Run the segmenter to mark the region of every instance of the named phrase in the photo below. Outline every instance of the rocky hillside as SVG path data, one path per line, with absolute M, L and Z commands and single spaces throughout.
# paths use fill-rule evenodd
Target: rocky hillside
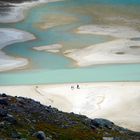
M 131 131 L 120 127 L 115 125 L 114 123 L 104 119 L 90 119 L 85 116 L 79 115 L 72 113 L 66 113 L 62 112 L 57 109 L 50 106 L 46 106 L 42 105 L 38 102 L 36 102 L 33 100 L 20 97 L 14 97 L 8 96 L 5 94 L 0 94 L 0 140 L 36 140 L 140 140 L 140 133 Z

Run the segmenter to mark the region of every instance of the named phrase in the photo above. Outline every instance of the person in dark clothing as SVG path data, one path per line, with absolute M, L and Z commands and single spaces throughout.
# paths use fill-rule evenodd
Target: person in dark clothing
M 77 89 L 80 89 L 80 87 L 81 86 L 77 85 Z

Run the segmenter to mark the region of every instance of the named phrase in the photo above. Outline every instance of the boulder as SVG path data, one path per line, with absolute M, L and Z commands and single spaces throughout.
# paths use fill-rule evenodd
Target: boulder
M 43 131 L 39 131 L 35 133 L 32 135 L 37 137 L 35 138 L 38 138 L 40 140 L 47 140 L 45 133 Z
M 7 97 L 8 96 L 4 93 L 3 92 L 1 96 L 3 97 Z
M 104 119 L 95 119 L 91 120 L 90 126 L 93 128 L 95 128 L 93 126 L 97 127 L 98 129 L 98 127 L 101 128 L 107 128 L 111 129 L 113 127 L 114 123 L 108 120 Z

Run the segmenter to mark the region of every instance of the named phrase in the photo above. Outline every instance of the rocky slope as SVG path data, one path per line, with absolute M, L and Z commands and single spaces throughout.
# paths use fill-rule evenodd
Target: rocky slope
M 62 112 L 50 106 L 44 106 L 37 102 L 31 99 L 28 99 L 20 97 L 14 97 L 8 96 L 5 94 L 0 94 L 0 140 L 13 140 L 17 139 L 24 140 L 140 140 L 140 133 L 131 131 L 115 125 L 114 123 L 104 119 L 90 119 L 85 116 L 79 115 L 72 113 L 68 113 Z

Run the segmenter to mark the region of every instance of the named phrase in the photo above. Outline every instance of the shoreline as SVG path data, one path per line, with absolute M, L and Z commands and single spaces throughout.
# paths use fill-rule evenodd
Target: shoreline
M 31 1 L 27 2 L 28 1 L 20 3 L 15 3 L 5 2 L 8 4 L 14 7 L 10 7 L 10 11 L 11 10 L 6 16 L 1 16 L 0 14 L 0 23 L 4 24 L 5 23 L 14 23 L 19 22 L 23 20 L 24 20 L 25 16 L 25 12 L 28 12 L 29 9 L 36 6 L 40 4 L 52 2 L 56 2 L 61 0 L 45 0 L 47 1 L 43 0 L 39 0 L 35 1 Z
M 29 61 L 25 58 L 16 57 L 10 56 L 6 54 L 1 50 L 8 45 L 14 44 L 15 43 L 27 41 L 36 39 L 35 38 L 35 36 L 25 31 L 17 30 L 19 29 L 7 28 L 0 28 L 0 38 L 1 36 L 0 45 L 0 72 L 14 69 L 24 67 L 28 65 L 29 63 Z
M 35 100 L 40 102 L 45 105 L 50 105 L 59 109 L 60 110 L 67 112 L 74 112 L 74 113 L 86 115 L 91 118 L 105 118 L 111 120 L 116 123 L 116 124 L 130 129 L 136 131 L 140 131 L 140 126 L 139 122 L 140 122 L 139 108 L 140 102 L 139 104 L 140 94 L 140 82 L 103 82 L 105 83 L 100 82 L 100 83 L 71 83 L 67 84 L 39 85 L 35 85 L 13 86 L 0 86 L 1 92 L 0 90 L 1 93 L 5 93 L 12 96 L 21 96 L 34 99 Z M 76 84 L 79 84 L 80 88 L 81 89 L 76 89 Z M 71 85 L 75 87 L 75 89 L 71 89 Z
M 19 42 L 27 41 L 35 39 L 35 36 L 30 33 L 29 33 L 25 31 L 20 30 L 11 28 L 0 28 L 0 34 L 1 38 L 4 34 L 4 37 L 2 39 L 5 41 L 0 41 L 0 60 L 0 72 L 7 71 L 19 68 L 23 68 L 29 64 L 29 60 L 25 59 L 27 58 L 22 58 L 18 57 L 10 56 L 4 53 L 1 49 L 9 45 Z M 33 1 L 18 3 L 14 3 L 6 2 L 6 4 L 11 5 L 11 11 L 5 16 L 0 15 L 0 23 L 15 23 L 20 21 L 24 19 L 25 17 L 25 10 L 29 10 L 31 8 L 43 3 L 46 3 L 59 1 L 61 0 L 46 0 L 48 1 L 42 0 L 38 0 L 40 1 Z M 9 31 L 13 32 L 14 36 L 9 35 L 10 32 Z M 18 39 L 18 32 L 20 36 L 20 32 L 21 34 L 21 35 Z M 8 38 L 8 40 L 4 39 L 7 38 Z M 23 38 L 22 36 L 23 33 Z M 16 36 L 15 38 L 13 37 Z

